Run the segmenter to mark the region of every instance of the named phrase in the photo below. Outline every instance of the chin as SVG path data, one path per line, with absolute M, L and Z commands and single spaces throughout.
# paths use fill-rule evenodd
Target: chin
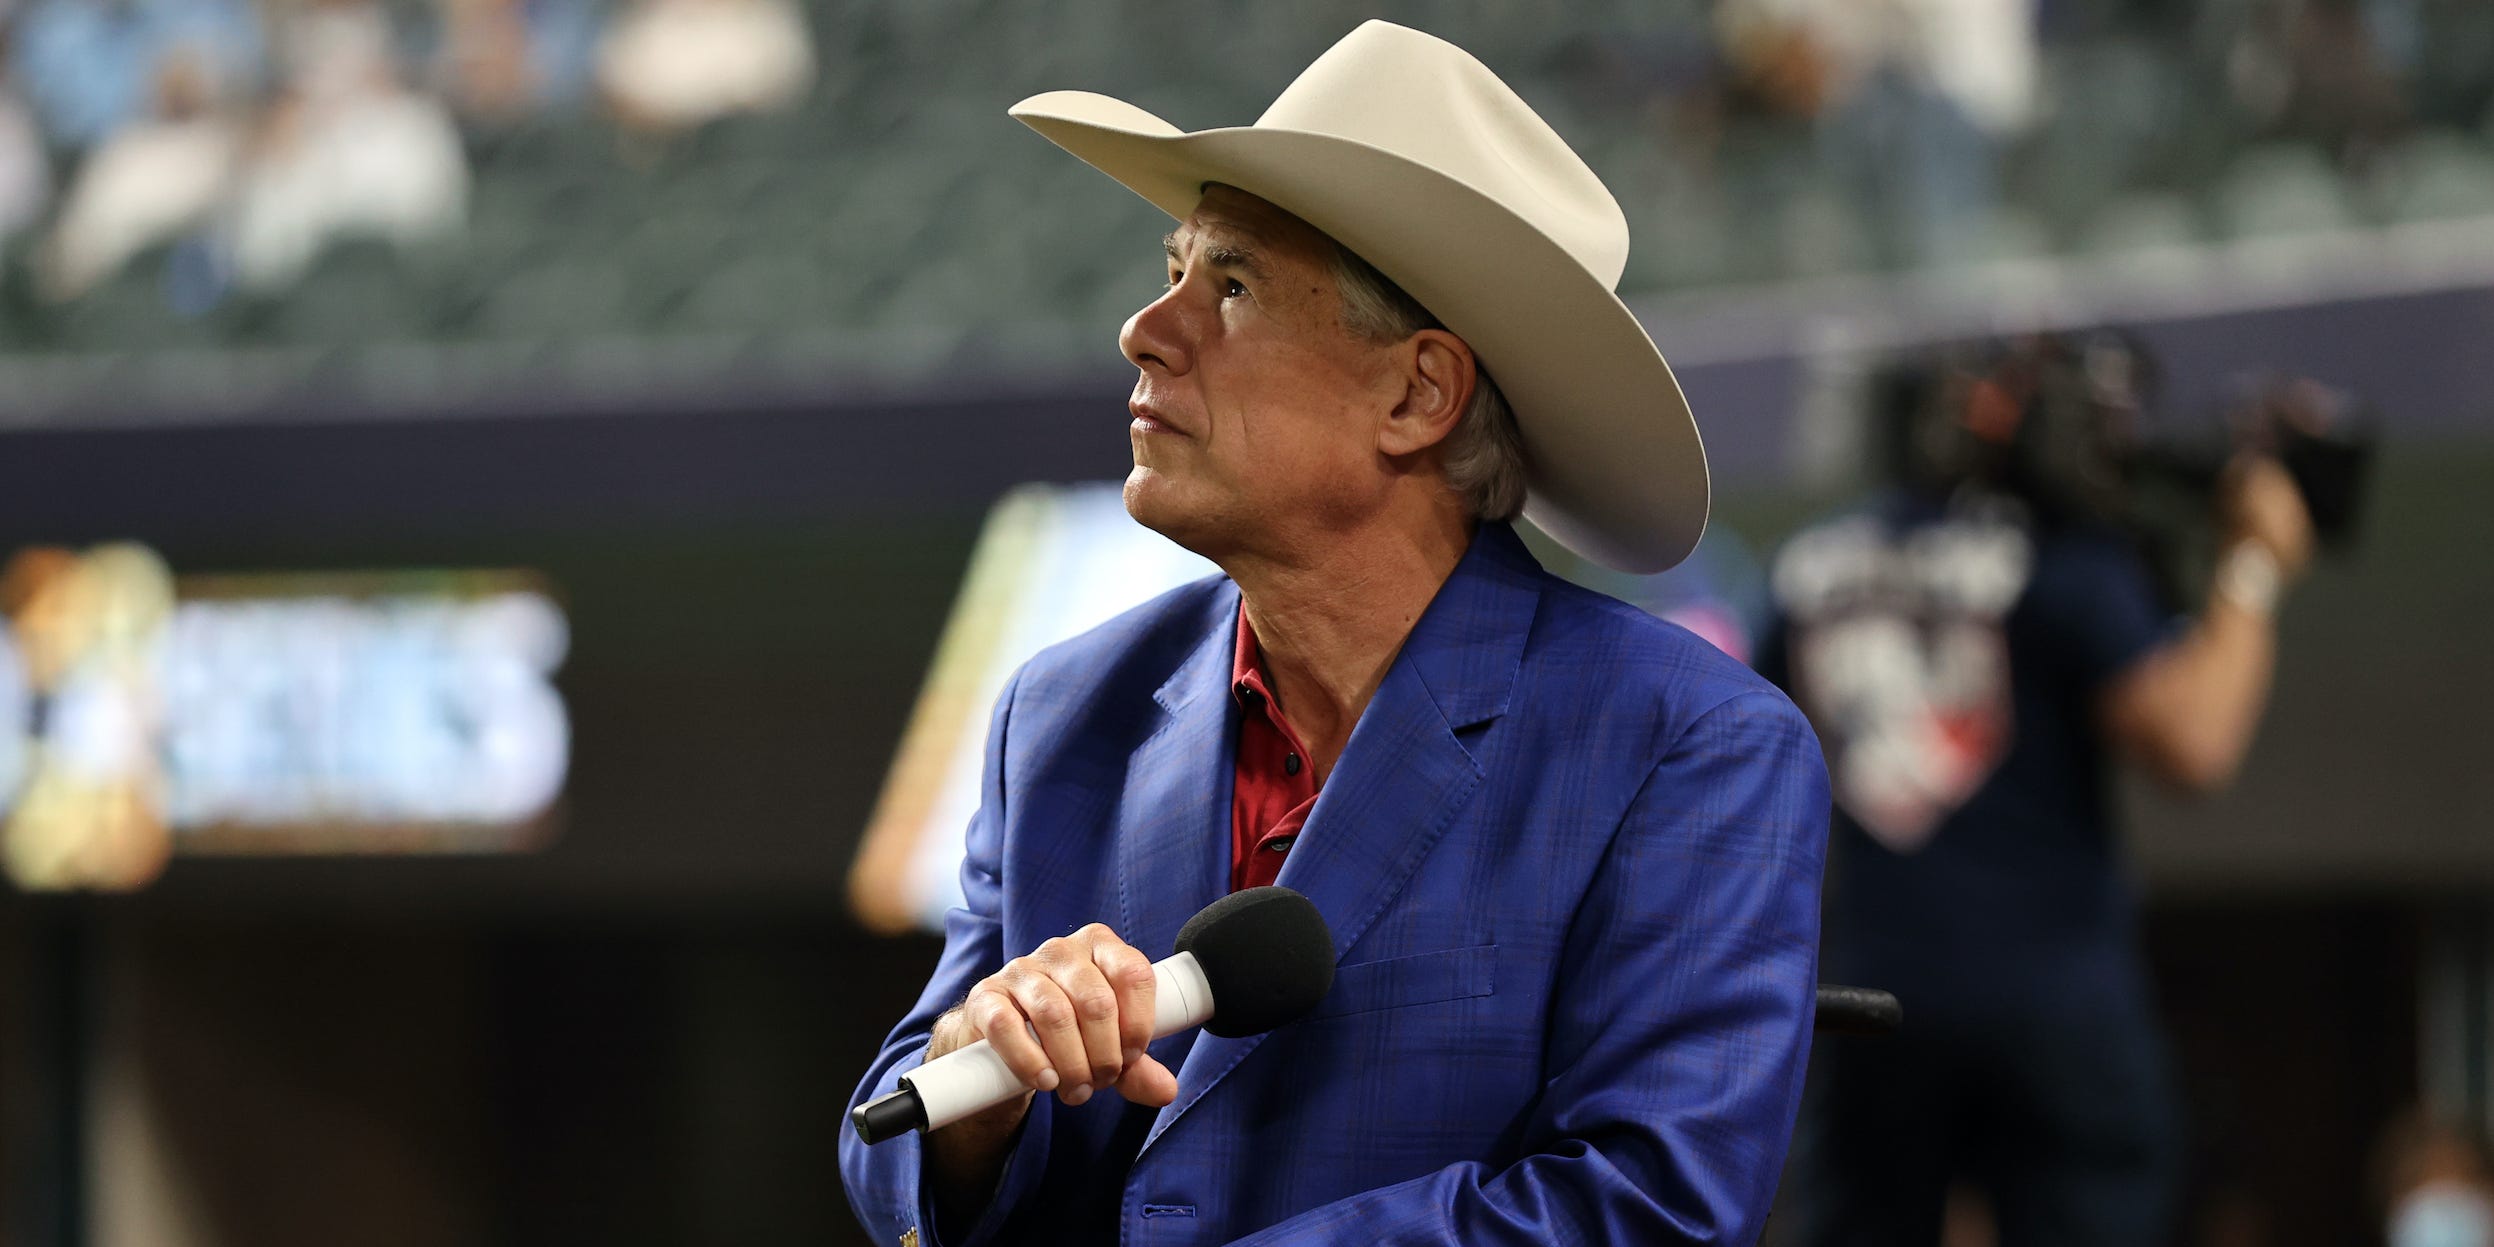
M 1139 523 L 1187 549 L 1210 557 L 1217 544 L 1217 509 L 1202 504 L 1204 500 L 1190 496 L 1196 492 L 1185 488 L 1165 474 L 1139 465 L 1129 475 L 1123 487 L 1123 500 L 1129 515 Z
M 1123 486 L 1122 498 L 1129 515 L 1142 525 L 1164 535 L 1171 535 L 1170 528 L 1183 512 L 1170 496 L 1174 491 L 1172 483 L 1151 469 L 1138 465 L 1130 473 Z

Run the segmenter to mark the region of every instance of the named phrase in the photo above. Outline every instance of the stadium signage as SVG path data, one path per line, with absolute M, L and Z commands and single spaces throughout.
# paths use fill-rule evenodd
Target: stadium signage
M 569 761 L 568 715 L 551 679 L 568 646 L 567 620 L 542 581 L 525 571 L 455 571 L 176 577 L 147 547 L 122 542 L 79 552 L 50 548 L 20 551 L 0 580 L 0 866 L 20 888 L 128 890 L 155 879 L 171 854 L 505 852 L 541 844 Z

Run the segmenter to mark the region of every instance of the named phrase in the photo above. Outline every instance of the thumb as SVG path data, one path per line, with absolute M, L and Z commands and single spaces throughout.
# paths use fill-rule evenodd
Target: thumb
M 1115 1087 L 1121 1097 L 1132 1103 L 1155 1107 L 1164 1106 L 1175 1101 L 1177 1091 L 1177 1078 L 1161 1061 L 1146 1053 L 1127 1065 Z

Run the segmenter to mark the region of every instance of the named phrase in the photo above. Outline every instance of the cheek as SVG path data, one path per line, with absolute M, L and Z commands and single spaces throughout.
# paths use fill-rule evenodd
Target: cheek
M 1374 472 L 1375 433 L 1365 409 L 1374 386 L 1374 360 L 1349 356 L 1333 342 L 1306 342 L 1293 326 L 1250 322 L 1210 336 L 1199 348 L 1188 376 L 1202 405 L 1207 436 L 1160 460 L 1141 458 L 1137 462 L 1191 478 L 1188 484 L 1225 495 L 1259 514 L 1328 507 L 1364 493 Z
M 1358 491 L 1374 465 L 1373 433 L 1359 409 L 1343 400 L 1347 389 L 1337 378 L 1326 378 L 1330 384 L 1311 385 L 1295 393 L 1278 396 L 1265 416 L 1265 447 L 1269 461 L 1294 496 L 1313 494 L 1336 496 Z
M 1338 412 L 1272 404 L 1248 412 L 1242 433 L 1215 447 L 1200 473 L 1192 473 L 1181 493 L 1201 509 L 1216 510 L 1268 527 L 1277 523 L 1331 525 L 1343 516 L 1363 509 L 1374 482 L 1368 458 L 1344 435 L 1343 418 Z
M 1347 396 L 1357 393 L 1357 381 L 1345 374 L 1338 361 L 1304 350 L 1275 352 L 1224 377 L 1211 397 L 1217 411 L 1214 448 L 1261 465 L 1287 466 L 1302 474 L 1365 459 L 1368 435 Z

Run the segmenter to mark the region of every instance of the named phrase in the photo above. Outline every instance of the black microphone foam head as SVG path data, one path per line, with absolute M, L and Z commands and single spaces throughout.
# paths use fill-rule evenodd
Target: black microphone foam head
M 1303 895 L 1286 887 L 1266 886 L 1237 891 L 1204 908 L 1183 926 L 1175 943 L 1176 951 L 1194 954 L 1211 988 L 1216 1013 L 1203 1028 L 1217 1037 L 1241 1037 L 1261 1033 L 1298 1018 L 1316 1006 L 1330 990 L 1336 967 L 1330 932 L 1317 908 Z

